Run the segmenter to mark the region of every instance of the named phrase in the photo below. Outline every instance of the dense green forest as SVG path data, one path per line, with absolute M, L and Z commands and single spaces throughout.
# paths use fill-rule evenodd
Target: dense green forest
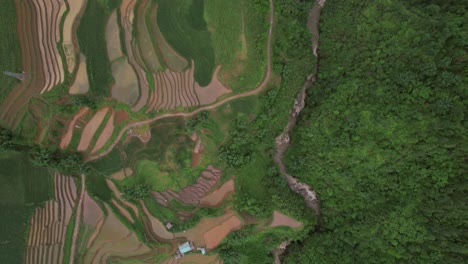
M 397 0 L 375 1 L 351 0 L 328 0 L 321 13 L 318 81 L 309 91 L 307 103 L 292 138 L 287 160 L 289 170 L 301 180 L 311 185 L 317 192 L 321 201 L 323 223 L 319 231 L 310 233 L 308 237 L 291 245 L 285 257 L 285 263 L 467 263 L 467 205 L 466 162 L 467 68 L 468 27 L 465 1 L 409 1 Z

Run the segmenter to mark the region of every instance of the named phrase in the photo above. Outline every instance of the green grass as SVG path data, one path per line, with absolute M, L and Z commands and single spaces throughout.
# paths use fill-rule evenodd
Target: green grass
M 205 1 L 205 17 L 212 35 L 212 39 L 216 60 L 216 64 L 222 64 L 221 76 L 224 82 L 236 91 L 241 91 L 253 89 L 263 78 L 265 68 L 266 52 L 265 54 L 268 27 L 267 18 L 269 14 L 268 5 L 268 0 L 264 4 L 260 4 L 247 0 L 235 1 L 227 0 Z M 245 48 L 243 45 L 241 36 L 244 29 L 245 43 Z M 244 54 L 244 58 L 242 52 L 244 48 Z
M 99 174 L 105 176 L 109 176 L 114 173 L 124 168 L 124 165 L 122 160 L 118 149 L 114 148 L 113 150 L 103 157 L 89 164 L 95 169 L 95 171 Z
M 0 81 L 1 85 L 0 94 L 0 104 L 13 88 L 15 85 L 20 84 L 18 80 L 12 77 L 5 76 L 2 71 L 21 72 L 22 70 L 21 65 L 20 48 L 16 28 L 16 24 L 17 18 L 14 1 L 2 1 L 0 12 L 0 52 L 1 56 L 0 65 Z
M 90 94 L 96 96 L 109 97 L 109 88 L 114 81 L 111 70 L 110 63 L 108 56 L 104 33 L 107 20 L 110 13 L 109 10 L 100 5 L 98 1 L 87 1 L 86 8 L 80 20 L 80 23 L 77 31 L 77 35 L 80 48 L 87 60 L 87 71 L 90 89 Z M 106 4 L 116 2 L 114 1 L 99 1 Z
M 215 58 L 214 51 L 211 40 L 211 35 L 204 20 L 204 0 L 161 0 L 158 7 L 157 20 L 161 31 L 171 46 L 180 54 L 187 59 L 195 61 L 195 69 L 194 73 L 195 79 L 200 85 L 204 86 L 210 83 L 215 66 Z
M 112 192 L 107 185 L 106 180 L 106 179 L 103 174 L 99 174 L 94 171 L 94 172 L 89 173 L 85 176 L 87 176 L 86 181 L 86 188 L 92 196 L 97 198 L 102 201 L 109 201 L 112 197 Z
M 8 152 L 0 152 L 0 245 L 0 262 L 5 263 L 22 263 L 26 245 L 26 241 L 29 223 L 29 218 L 36 206 L 52 198 L 52 177 L 47 170 L 35 167 L 30 163 L 29 158 L 24 154 L 10 151 Z

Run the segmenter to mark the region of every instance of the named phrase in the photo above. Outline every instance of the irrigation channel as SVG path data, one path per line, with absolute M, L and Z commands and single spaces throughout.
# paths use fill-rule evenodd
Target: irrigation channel
M 314 72 L 308 76 L 302 88 L 296 98 L 293 106 L 290 112 L 288 122 L 282 133 L 275 140 L 276 153 L 273 159 L 278 166 L 281 174 L 287 182 L 291 190 L 303 196 L 308 207 L 314 210 L 317 217 L 317 227 L 320 227 L 321 222 L 320 211 L 320 204 L 315 191 L 308 185 L 300 182 L 294 177 L 287 173 L 287 169 L 283 161 L 285 152 L 286 152 L 290 144 L 290 134 L 296 125 L 299 115 L 305 106 L 305 101 L 307 94 L 307 90 L 313 86 L 317 78 L 319 63 L 318 49 L 319 37 L 319 23 L 321 10 L 326 0 L 317 0 L 310 11 L 307 25 L 312 35 L 312 49 L 313 53 L 316 58 L 314 68 Z M 285 252 L 291 241 L 283 241 L 278 247 L 273 250 L 274 262 L 276 264 L 281 264 L 280 256 Z

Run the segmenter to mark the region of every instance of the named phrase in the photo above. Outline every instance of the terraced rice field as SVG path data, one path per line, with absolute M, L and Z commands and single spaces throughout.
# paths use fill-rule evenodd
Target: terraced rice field
M 30 222 L 30 230 L 27 242 L 27 247 L 25 261 L 27 263 L 63 263 L 66 230 L 70 222 L 74 208 L 76 204 L 77 194 L 76 185 L 72 177 L 54 174 L 54 184 L 55 200 L 46 202 L 43 208 L 37 208 Z
M 86 151 L 89 147 L 92 139 L 97 130 L 107 114 L 109 110 L 109 108 L 101 108 L 86 125 L 83 130 L 81 137 L 77 150 L 80 151 Z
M 76 36 L 73 34 L 76 29 L 76 25 L 79 21 L 79 17 L 85 8 L 86 0 L 66 0 L 68 4 L 69 11 L 64 21 L 63 28 L 63 42 L 62 47 L 64 51 L 66 59 L 67 66 L 67 70 L 71 73 L 74 69 L 76 65 L 75 57 L 77 53 L 75 48 Z M 86 67 L 85 70 L 86 73 Z
M 146 103 L 148 96 L 149 89 L 149 85 L 144 68 L 142 67 L 140 51 L 132 44 L 132 34 L 134 19 L 135 17 L 134 10 L 137 0 L 122 0 L 120 8 L 121 18 L 121 22 L 124 32 L 124 37 L 125 49 L 127 53 L 128 62 L 132 67 L 135 71 L 138 80 L 139 86 L 139 90 L 136 86 L 136 89 L 139 93 L 139 97 L 137 102 L 133 105 L 132 109 L 136 111 L 140 110 Z
M 146 16 L 149 11 L 153 1 L 143 0 L 139 5 L 137 9 L 136 16 L 136 25 L 137 29 L 136 40 L 142 56 L 142 62 L 146 67 L 149 72 L 155 73 L 163 70 L 163 66 L 160 61 L 158 54 L 153 45 L 153 40 L 151 34 L 152 33 L 148 27 Z
M 115 112 L 112 112 L 110 117 L 104 127 L 104 128 L 98 138 L 97 141 L 91 151 L 91 153 L 94 153 L 103 147 L 110 138 L 111 137 L 114 130 L 114 122 Z
M 133 204 L 123 199 L 122 198 L 122 194 L 111 180 L 106 180 L 106 182 L 109 187 L 113 192 L 115 196 L 121 203 L 130 208 L 137 217 L 139 216 L 139 211 L 137 207 Z M 128 213 L 124 213 L 124 215 L 129 215 Z
M 65 77 L 64 68 L 58 49 L 57 44 L 60 38 L 59 22 L 66 9 L 64 0 L 56 1 L 51 0 L 39 1 L 28 0 L 26 1 L 16 1 L 15 3 L 17 14 L 17 29 L 19 42 L 22 53 L 21 60 L 22 69 L 26 72 L 27 81 L 24 81 L 8 94 L 0 107 L 0 119 L 10 127 L 16 127 L 21 120 L 27 108 L 25 105 L 32 96 L 49 91 L 55 86 L 63 82 Z
M 162 205 L 169 206 L 169 202 L 173 199 L 175 199 L 186 204 L 195 205 L 199 205 L 202 198 L 204 196 L 210 191 L 213 186 L 217 184 L 221 176 L 221 171 L 209 165 L 206 170 L 202 172 L 196 183 L 196 184 L 185 187 L 179 192 L 177 193 L 171 190 L 167 190 L 162 192 L 153 191 L 151 194 L 156 201 Z
M 164 36 L 161 32 L 158 25 L 157 21 L 157 17 L 158 5 L 154 4 L 151 9 L 151 13 L 147 22 L 151 27 L 151 32 L 155 41 L 155 47 L 161 55 L 162 59 L 165 64 L 170 70 L 180 72 L 184 70 L 189 64 L 189 62 L 172 48 L 169 44 Z
M 77 120 L 79 119 L 86 114 L 89 110 L 89 108 L 85 107 L 86 108 L 82 108 L 78 113 L 77 112 L 74 116 L 70 121 L 67 127 L 66 133 L 62 136 L 60 144 L 60 148 L 63 149 L 67 148 L 71 141 L 73 136 L 73 132 L 76 125 Z
M 120 222 L 107 204 L 106 206 L 107 216 L 101 228 L 99 233 L 93 241 L 91 246 L 84 257 L 83 263 L 97 263 L 95 264 L 105 263 L 108 258 L 112 256 L 124 256 L 141 255 L 151 251 L 148 247 L 139 241 L 136 235 Z

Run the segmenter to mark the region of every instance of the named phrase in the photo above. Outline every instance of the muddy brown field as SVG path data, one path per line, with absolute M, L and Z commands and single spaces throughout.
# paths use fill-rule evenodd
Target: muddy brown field
M 239 228 L 240 227 L 242 223 L 237 217 L 238 216 L 232 216 L 231 218 L 219 225 L 210 230 L 204 234 L 204 239 L 206 243 L 206 247 L 208 250 L 216 248 L 227 235 L 232 231 Z
M 78 69 L 74 83 L 71 86 L 69 92 L 71 94 L 85 94 L 88 92 L 89 88 L 89 84 L 87 72 L 86 67 L 86 57 L 82 54 L 80 54 L 80 62 L 78 68 Z
M 231 179 L 226 182 L 218 189 L 209 194 L 201 199 L 200 201 L 200 205 L 203 206 L 207 206 L 214 207 L 219 206 L 222 202 L 227 196 L 235 191 L 235 186 L 234 179 Z
M 112 112 L 111 116 L 108 120 L 104 128 L 98 138 L 95 145 L 92 150 L 91 153 L 94 153 L 101 149 L 111 137 L 114 130 L 114 120 L 115 112 Z
M 273 220 L 271 224 L 270 223 L 270 227 L 284 226 L 288 226 L 292 228 L 297 228 L 302 226 L 302 223 L 288 216 L 277 211 L 274 211 L 273 216 Z
M 96 112 L 96 113 L 90 121 L 88 122 L 83 130 L 79 144 L 77 148 L 78 151 L 86 151 L 89 147 L 94 135 L 98 129 L 107 114 L 109 110 L 109 108 L 103 108 Z
M 139 88 L 137 75 L 136 75 L 134 70 L 125 57 L 123 57 L 112 63 L 112 73 L 115 79 L 115 83 L 111 89 L 111 93 L 112 97 L 131 106 L 135 104 L 139 97 Z
M 109 18 L 106 26 L 105 35 L 106 42 L 108 55 L 111 62 L 118 58 L 122 57 L 124 54 L 122 53 L 121 44 L 118 25 L 117 20 L 117 15 L 115 10 L 114 12 L 112 12 Z

